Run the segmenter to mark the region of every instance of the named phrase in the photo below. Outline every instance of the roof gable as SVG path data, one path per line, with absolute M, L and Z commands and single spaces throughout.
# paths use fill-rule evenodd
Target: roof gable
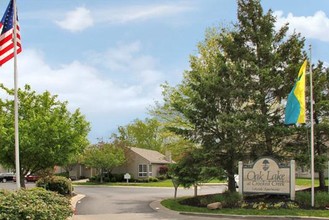
M 165 155 L 162 154 L 157 151 L 146 149 L 139 148 L 133 147 L 129 147 L 130 150 L 139 155 L 150 162 L 150 163 L 157 164 L 167 164 L 171 163 L 171 162 L 167 160 Z

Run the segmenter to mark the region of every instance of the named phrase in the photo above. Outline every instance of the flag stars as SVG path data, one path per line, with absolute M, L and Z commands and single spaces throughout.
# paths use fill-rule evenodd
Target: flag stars
M 1 20 L 0 25 L 0 33 L 1 31 L 0 40 L 0 66 L 14 57 L 14 42 L 13 37 L 15 30 L 14 32 L 14 13 L 13 0 L 11 0 Z M 18 54 L 22 51 L 20 38 L 19 27 L 17 23 L 16 28 L 16 50 L 17 48 L 16 53 Z M 18 16 L 15 16 L 16 20 Z

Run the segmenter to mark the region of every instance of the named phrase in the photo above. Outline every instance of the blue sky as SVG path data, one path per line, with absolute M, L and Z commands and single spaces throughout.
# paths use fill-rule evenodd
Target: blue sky
M 203 41 L 206 28 L 222 25 L 226 26 L 236 21 L 237 3 L 232 0 L 175 0 L 170 1 L 144 0 L 135 1 L 97 0 L 58 0 L 54 1 L 36 0 L 17 0 L 18 14 L 20 22 L 23 51 L 18 57 L 18 80 L 20 88 L 27 83 L 39 93 L 49 90 L 53 95 L 58 95 L 60 100 L 69 101 L 69 109 L 73 110 L 79 108 L 93 127 L 89 135 L 90 141 L 94 143 L 100 138 L 108 138 L 118 127 L 129 123 L 138 118 L 143 120 L 147 115 L 147 109 L 157 101 L 162 101 L 160 85 L 166 81 L 173 85 L 181 81 L 183 71 L 189 69 L 189 55 L 196 54 L 198 42 Z M 278 26 L 289 21 L 291 31 L 296 30 L 306 37 L 306 45 L 312 44 L 312 61 L 321 60 L 329 64 L 329 0 L 262 0 L 264 10 L 272 9 L 277 16 Z M 13 65 L 10 61 L 0 68 L 0 82 L 13 89 Z M 9 0 L 0 0 L 0 15 L 4 12 Z

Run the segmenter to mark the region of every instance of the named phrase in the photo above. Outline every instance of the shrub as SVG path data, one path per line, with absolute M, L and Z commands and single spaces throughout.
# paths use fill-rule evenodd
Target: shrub
M 329 207 L 329 196 L 327 192 L 317 192 L 315 195 L 316 200 L 315 201 L 315 207 L 318 208 L 324 208 Z
M 106 182 L 104 183 L 109 182 L 111 181 L 110 177 L 103 177 L 103 182 Z
M 166 166 L 160 166 L 159 169 L 159 174 L 162 175 L 167 175 L 168 171 L 168 167 Z
M 124 174 L 115 174 L 107 173 L 105 174 L 104 174 L 103 178 L 103 182 L 123 182 L 125 181 L 124 176 Z M 100 182 L 100 175 L 95 176 L 91 177 L 89 179 L 90 182 Z
M 142 183 L 148 182 L 148 179 L 142 178 L 139 178 L 135 180 L 137 181 L 135 182 Z
M 165 175 L 160 175 L 156 177 L 160 180 L 166 180 L 167 178 L 167 176 Z
M 73 190 L 72 183 L 70 180 L 64 177 L 58 176 L 54 176 L 50 177 L 47 177 L 39 179 L 36 183 L 37 188 L 38 187 L 41 187 L 51 191 L 57 192 L 62 195 L 71 195 Z
M 297 203 L 298 203 L 301 208 L 310 208 L 311 206 L 310 202 L 311 200 L 311 196 L 310 192 L 298 192 L 297 194 L 296 192 L 296 197 L 295 199 Z
M 192 197 L 184 199 L 179 202 L 180 204 L 185 205 L 201 207 L 206 207 L 208 204 L 216 202 L 223 202 L 223 195 L 221 194 L 213 194 L 211 195 L 203 195 L 195 197 Z
M 124 182 L 125 181 L 124 176 L 124 174 L 111 174 L 111 182 Z
M 298 192 L 296 195 L 296 200 L 300 207 L 308 209 L 311 208 L 311 193 L 309 192 Z M 321 208 L 321 209 L 325 208 L 329 206 L 329 196 L 327 192 L 316 192 L 315 195 L 315 208 Z
M 242 199 L 241 195 L 237 192 L 231 192 L 227 191 L 223 193 L 223 202 L 222 200 L 223 207 L 230 208 L 239 207 L 239 205 L 242 200 Z
M 59 173 L 53 174 L 56 176 L 62 176 L 68 178 L 69 178 L 69 172 L 61 172 L 63 173 Z
M 160 180 L 158 178 L 154 177 L 149 177 L 148 181 L 151 182 L 157 182 Z
M 89 181 L 92 182 L 100 182 L 100 176 L 93 176 L 89 178 Z
M 35 188 L 32 190 L 6 191 L 0 191 L 0 219 L 21 220 L 21 219 L 42 220 L 62 220 L 72 216 L 73 212 L 69 199 L 65 197 L 54 192 L 47 191 L 43 189 L 39 188 Z

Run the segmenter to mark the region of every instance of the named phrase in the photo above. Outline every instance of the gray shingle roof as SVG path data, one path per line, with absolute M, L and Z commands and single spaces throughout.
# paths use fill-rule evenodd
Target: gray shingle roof
M 162 154 L 157 151 L 145 149 L 133 147 L 130 147 L 130 151 L 131 150 L 142 157 L 154 164 L 167 164 L 171 163 L 167 160 L 166 159 L 165 155 Z

